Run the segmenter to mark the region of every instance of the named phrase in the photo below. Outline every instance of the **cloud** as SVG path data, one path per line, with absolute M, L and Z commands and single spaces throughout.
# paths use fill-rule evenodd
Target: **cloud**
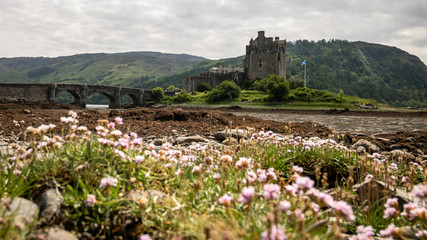
M 63 0 L 33 0 L 30 5 L 26 0 L 3 0 L 0 4 L 0 35 L 0 57 L 33 56 L 52 56 L 69 55 L 88 52 L 117 52 L 146 50 L 176 53 L 186 53 L 214 59 L 243 55 L 250 38 L 256 38 L 258 30 L 265 30 L 267 36 L 278 36 L 282 39 L 292 40 L 305 39 L 316 41 L 322 39 L 346 39 L 350 41 L 358 40 L 396 46 L 418 56 L 426 63 L 427 59 L 427 2 L 423 0 L 402 1 L 392 0 L 366 0 L 352 1 L 330 0 L 319 1 L 311 0 L 288 1 L 276 0 L 263 1 L 245 0 L 194 1 L 186 0 Z

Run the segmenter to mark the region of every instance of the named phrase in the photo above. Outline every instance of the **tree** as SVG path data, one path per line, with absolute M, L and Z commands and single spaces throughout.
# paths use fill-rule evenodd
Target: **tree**
M 189 93 L 184 89 L 182 90 L 181 90 L 174 100 L 174 101 L 178 103 L 191 102 L 192 100 L 192 99 Z
M 343 100 L 343 97 L 344 93 L 342 89 L 341 89 L 338 95 L 339 95 L 339 100 L 342 104 Z
M 212 88 L 209 84 L 205 83 L 200 83 L 197 87 L 196 89 L 198 93 L 199 92 L 210 91 L 212 90 Z
M 208 94 L 207 99 L 208 102 L 215 102 L 225 100 L 230 100 L 238 98 L 240 95 L 240 88 L 236 85 L 235 81 L 227 80 L 221 83 Z
M 152 93 L 151 98 L 155 101 L 160 101 L 164 96 L 165 95 L 163 89 L 161 87 L 157 87 L 153 89 L 152 88 Z
M 167 91 L 172 92 L 176 90 L 177 89 L 174 85 L 170 85 L 167 89 Z
M 285 100 L 289 94 L 290 93 L 289 82 L 286 81 L 285 77 L 280 77 L 274 74 L 270 74 L 267 78 L 255 81 L 254 85 L 255 85 L 256 89 L 267 93 L 272 100 L 281 101 Z

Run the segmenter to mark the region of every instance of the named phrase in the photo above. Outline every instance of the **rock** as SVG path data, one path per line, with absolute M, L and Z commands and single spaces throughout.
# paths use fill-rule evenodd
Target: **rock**
M 373 180 L 368 180 L 353 186 L 352 190 L 358 194 L 359 199 L 361 202 L 368 201 L 368 204 L 374 202 L 390 197 L 394 197 L 398 198 L 399 204 L 401 206 L 408 203 L 415 203 L 422 206 L 426 203 L 421 202 L 418 198 L 414 198 L 411 193 L 404 190 L 400 188 L 395 188 L 389 184 L 387 184 L 381 181 Z
M 367 134 L 363 133 L 356 133 L 355 136 L 360 137 L 364 137 L 369 136 Z
M 153 145 L 158 146 L 162 146 L 163 145 L 163 141 L 160 139 L 155 139 L 153 143 Z
M 15 216 L 14 220 L 17 224 L 18 223 L 28 224 L 36 220 L 39 212 L 39 208 L 36 204 L 31 201 L 24 198 L 16 197 L 16 199 L 15 197 L 10 205 L 10 211 L 6 212 L 6 216 Z
M 356 104 L 357 107 L 361 109 L 376 109 L 378 108 L 374 105 L 369 103 L 365 104 Z
M 392 141 L 389 139 L 378 137 L 374 139 L 377 139 L 375 140 L 385 143 L 389 143 Z
M 374 144 L 364 139 L 361 139 L 356 142 L 356 143 L 352 145 L 352 149 L 356 149 L 360 146 L 362 146 L 370 153 L 379 152 L 380 150 L 380 148 Z
M 405 227 L 400 227 L 401 232 L 403 237 L 405 237 L 405 239 L 416 239 L 416 240 L 420 239 L 420 240 L 424 238 L 418 237 L 416 235 L 419 231 L 419 230 L 413 227 L 407 226 L 403 226 Z
M 195 142 L 206 142 L 206 139 L 200 136 L 196 135 L 197 136 L 180 137 L 176 138 L 175 143 L 174 141 L 174 145 L 179 144 Z
M 361 146 L 360 146 L 358 147 L 357 147 L 356 151 L 358 154 L 362 154 L 366 153 L 366 151 L 365 147 Z
M 18 140 L 21 141 L 25 141 L 27 134 L 26 136 L 25 132 L 21 131 L 17 136 Z
M 22 111 L 26 114 L 30 114 L 33 112 L 29 109 L 25 109 Z
M 49 189 L 45 191 L 38 197 L 36 202 L 40 209 L 40 218 L 51 219 L 60 209 L 64 202 L 64 201 L 59 192 L 55 189 Z
M 227 129 L 229 130 L 225 130 L 215 133 L 214 135 L 215 139 L 219 142 L 223 142 L 226 138 L 230 136 L 238 140 L 243 137 L 245 138 L 249 137 L 250 133 L 248 130 L 240 129 Z
M 405 160 L 409 160 L 411 161 L 415 159 L 415 156 L 410 153 L 400 150 L 393 150 L 389 153 L 391 154 L 391 158 L 396 159 L 400 157 L 404 159 Z
M 109 113 L 109 117 L 115 117 L 120 116 L 120 112 L 118 110 L 114 109 L 115 110 L 111 110 Z
M 141 201 L 141 200 L 145 202 L 149 200 L 150 199 L 152 199 L 159 203 L 161 203 L 170 197 L 168 195 L 158 190 L 154 190 L 148 189 L 144 190 L 140 189 L 134 189 L 130 191 L 127 196 L 128 198 L 134 201 Z
M 77 240 L 78 238 L 71 233 L 67 231 L 56 227 L 51 227 L 53 228 L 49 228 L 45 236 L 45 239 L 48 240 Z
M 236 138 L 228 137 L 223 141 L 221 143 L 225 145 L 230 145 L 237 144 L 238 142 L 238 140 Z

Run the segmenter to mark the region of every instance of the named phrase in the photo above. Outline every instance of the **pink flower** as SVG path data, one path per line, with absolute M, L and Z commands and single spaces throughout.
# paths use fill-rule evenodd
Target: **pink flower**
M 85 201 L 86 206 L 91 207 L 97 202 L 96 197 L 96 196 L 92 194 L 88 194 L 87 197 L 87 199 Z
M 149 234 L 145 234 L 141 235 L 139 240 L 152 240 L 152 239 Z
M 384 206 L 387 208 L 398 208 L 398 199 L 396 198 L 390 198 L 389 200 L 388 198 Z
M 228 163 L 232 163 L 233 160 L 231 156 L 229 155 L 225 155 L 221 156 L 219 160 L 220 160 L 220 162 Z
M 122 134 L 123 133 L 119 130 L 114 130 L 110 133 L 111 135 L 112 136 L 116 138 L 119 138 Z
M 338 215 L 349 221 L 354 221 L 355 219 L 352 208 L 347 202 L 343 201 L 337 201 L 333 203 L 331 207 L 334 209 L 337 214 Z
M 110 122 L 107 124 L 107 128 L 111 129 L 115 129 L 115 123 L 114 122 Z
M 135 155 L 134 162 L 137 164 L 141 164 L 145 159 L 145 157 L 141 155 L 137 155 L 136 157 Z
M 291 196 L 296 196 L 298 192 L 298 188 L 296 186 L 292 185 L 287 185 L 286 184 L 285 189 L 287 193 L 293 195 Z
M 194 166 L 192 171 L 196 174 L 199 175 L 200 175 L 202 170 L 202 166 L 200 165 L 196 166 Z
M 314 185 L 314 181 L 309 178 L 310 177 L 305 177 L 297 176 L 296 180 L 295 181 L 296 186 L 301 190 L 306 191 L 310 190 Z
M 274 225 L 273 225 L 270 232 L 270 235 L 268 230 L 266 230 L 261 234 L 262 240 L 286 240 L 287 238 L 287 236 L 284 231 L 280 226 Z
M 234 198 L 230 195 L 226 194 L 224 194 L 218 201 L 223 205 L 227 207 L 230 207 L 231 206 L 231 202 L 233 199 Z
M 274 168 L 270 168 L 267 170 L 267 174 L 269 178 L 275 181 L 277 180 L 277 176 L 276 176 Z
M 370 181 L 375 177 L 371 174 L 367 174 L 364 180 L 365 181 Z
M 298 166 L 293 166 L 292 171 L 298 174 L 302 174 L 303 170 L 303 168 Z
M 394 208 L 386 208 L 384 211 L 384 215 L 383 217 L 384 219 L 397 216 L 397 210 Z
M 237 169 L 247 169 L 252 167 L 252 160 L 250 158 L 240 157 L 238 161 L 236 162 L 235 167 Z
M 183 171 L 180 169 L 178 169 L 175 173 L 175 175 L 179 176 L 183 176 L 184 175 L 184 171 Z
M 394 224 L 393 223 L 391 224 L 384 230 L 380 230 L 380 235 L 383 237 L 393 237 L 393 233 L 396 229 L 396 231 L 400 228 L 396 228 Z
M 374 230 L 372 226 L 367 226 L 367 227 L 360 225 L 362 226 L 358 226 L 356 230 L 357 234 L 357 235 L 351 237 L 350 240 L 370 240 L 373 235 L 375 234 Z
M 105 177 L 107 178 L 102 178 L 99 186 L 101 188 L 109 187 L 110 186 L 115 186 L 113 187 L 117 186 L 118 180 L 115 178 L 109 177 Z
M 77 118 L 77 113 L 73 111 L 69 111 L 68 113 L 68 117 L 69 116 L 73 118 Z
M 117 117 L 113 120 L 115 120 L 116 124 L 121 125 L 123 124 L 123 118 L 119 117 Z
M 242 202 L 240 203 L 246 204 L 250 203 L 252 201 L 253 197 L 255 194 L 255 189 L 252 187 L 244 187 L 237 201 Z
M 425 198 L 426 198 L 427 192 L 427 185 L 421 184 L 417 184 L 419 185 L 414 186 L 413 190 L 410 192 L 414 195 L 413 196 L 422 200 Z
M 269 199 L 277 199 L 278 195 L 280 192 L 280 186 L 276 184 L 267 184 L 264 186 L 264 190 L 263 194 L 264 198 Z
M 290 202 L 286 200 L 283 200 L 279 202 L 279 206 L 278 206 L 283 212 L 288 213 L 291 207 L 291 203 Z
M 217 180 L 219 180 L 221 177 L 222 176 L 218 173 L 214 173 L 213 178 Z

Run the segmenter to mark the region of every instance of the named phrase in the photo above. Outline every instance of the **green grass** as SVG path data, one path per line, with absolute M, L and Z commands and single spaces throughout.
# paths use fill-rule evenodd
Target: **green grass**
M 159 149 L 154 149 L 133 133 L 126 133 L 127 125 L 112 124 L 103 119 L 93 134 L 65 123 L 58 127 L 58 132 L 64 133 L 61 137 L 54 134 L 55 127 L 42 127 L 26 129 L 32 144 L 27 148 L 19 148 L 12 154 L 0 154 L 0 187 L 3 205 L 0 205 L 0 239 L 24 239 L 29 231 L 43 231 L 44 224 L 16 226 L 12 224 L 14 216 L 6 215 L 8 198 L 23 197 L 34 200 L 44 189 L 55 188 L 61 193 L 65 203 L 59 214 L 60 218 L 53 219 L 49 224 L 62 226 L 73 233 L 89 233 L 95 238 L 105 237 L 111 239 L 120 236 L 126 239 L 138 238 L 141 234 L 148 234 L 154 239 L 206 239 L 208 234 L 212 239 L 232 238 L 237 239 L 260 239 L 262 235 L 272 231 L 273 224 L 290 239 L 336 239 L 342 232 L 354 234 L 357 226 L 372 225 L 377 234 L 391 222 L 399 227 L 410 226 L 423 230 L 427 222 L 426 218 L 409 219 L 402 215 L 383 220 L 382 200 L 370 204 L 380 207 L 363 210 L 367 203 L 355 201 L 357 196 L 350 187 L 371 173 L 375 179 L 390 181 L 392 175 L 397 177 L 396 184 L 400 186 L 420 184 L 425 181 L 424 172 L 425 166 L 418 166 L 396 161 L 396 170 L 389 169 L 389 165 L 382 162 L 385 158 L 376 155 L 377 160 L 366 156 L 361 156 L 330 139 L 304 138 L 297 136 L 280 136 L 270 132 L 254 132 L 247 141 L 215 149 L 209 146 L 196 145 L 174 149 L 168 142 Z M 146 192 L 141 198 L 133 198 L 128 195 L 133 191 Z M 399 182 L 402 176 L 409 176 L 408 183 Z M 331 197 L 327 204 L 319 193 Z M 104 185 L 106 178 L 114 179 L 110 185 Z M 346 205 L 346 212 L 337 207 L 341 204 Z M 296 166 L 303 167 L 303 172 L 298 173 Z M 249 190 L 251 186 L 253 194 L 242 194 Z M 326 190 L 332 190 L 337 194 L 331 195 Z M 148 192 L 156 190 L 157 194 Z

